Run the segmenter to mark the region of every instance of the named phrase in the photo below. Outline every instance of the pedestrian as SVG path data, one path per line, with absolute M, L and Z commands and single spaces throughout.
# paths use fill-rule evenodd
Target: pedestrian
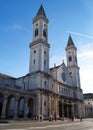
M 80 120 L 82 123 L 82 116 L 80 116 Z
M 80 121 L 82 122 L 82 117 L 80 117 Z

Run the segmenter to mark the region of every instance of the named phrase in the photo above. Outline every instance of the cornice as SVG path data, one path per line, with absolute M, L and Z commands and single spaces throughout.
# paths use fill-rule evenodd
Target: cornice
M 37 39 L 39 40 L 36 40 L 29 44 L 31 45 L 28 47 L 32 48 L 31 47 L 40 43 L 41 43 L 48 47 L 49 48 L 50 48 L 50 44 L 45 41 L 41 39 Z

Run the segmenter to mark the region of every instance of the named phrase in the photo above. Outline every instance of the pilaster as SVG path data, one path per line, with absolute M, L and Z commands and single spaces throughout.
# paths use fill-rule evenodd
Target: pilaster
M 74 103 L 72 103 L 72 117 L 76 116 L 74 114 Z
M 25 104 L 24 115 L 25 120 L 27 117 L 28 112 L 27 114 L 28 111 L 27 111 L 28 99 L 25 100 Z
M 56 99 L 56 117 L 59 118 L 59 101 L 57 96 Z
M 67 100 L 67 118 L 69 118 L 69 105 Z
M 44 94 L 42 92 L 41 97 L 42 103 L 41 105 L 42 109 L 41 107 L 42 112 L 41 110 L 42 119 L 44 119 Z
M 1 118 L 4 119 L 6 118 L 6 112 L 7 102 L 7 98 L 4 98 L 2 110 Z
M 15 106 L 14 115 L 14 119 L 16 119 L 18 115 L 17 116 L 18 112 L 18 98 L 16 98 L 15 101 Z
M 62 116 L 64 119 L 64 100 L 62 98 Z
M 41 95 L 39 91 L 37 94 L 37 113 L 36 111 L 38 118 L 38 120 L 40 120 L 40 116 L 41 112 L 40 114 L 41 107 L 41 103 L 40 101 L 41 99 Z

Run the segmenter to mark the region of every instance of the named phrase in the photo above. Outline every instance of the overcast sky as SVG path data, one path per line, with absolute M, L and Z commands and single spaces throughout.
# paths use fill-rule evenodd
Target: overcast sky
M 24 75 L 28 73 L 29 71 L 29 60 L 30 52 L 29 45 L 33 38 L 33 27 L 32 20 L 36 15 L 39 8 L 41 4 L 42 3 L 49 21 L 48 38 L 48 42 L 49 42 L 51 46 L 50 51 L 50 66 L 51 68 L 54 64 L 58 65 L 62 63 L 62 59 L 66 62 L 66 56 L 65 49 L 68 40 L 69 34 L 71 34 L 73 41 L 77 48 L 78 60 L 78 64 L 80 68 L 81 85 L 81 89 L 82 87 L 84 93 L 93 93 L 93 0 L 40 0 L 0 0 L 0 73 L 2 73 L 13 76 L 14 77 L 19 77 Z

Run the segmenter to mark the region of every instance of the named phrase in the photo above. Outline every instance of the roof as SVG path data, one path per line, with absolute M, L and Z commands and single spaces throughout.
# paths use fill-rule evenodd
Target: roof
M 5 78 L 14 79 L 17 79 L 13 77 L 5 74 L 0 73 L 0 77 L 1 76 Z
M 73 41 L 71 35 L 69 35 L 67 46 L 67 47 L 71 46 L 75 46 Z
M 64 60 L 62 64 L 57 66 L 55 64 L 54 67 L 50 68 L 50 70 L 57 69 L 61 66 L 66 64 L 64 62 Z
M 49 69 L 51 70 L 59 68 L 61 65 L 57 66 L 55 66 Z
M 86 99 L 93 99 L 93 93 L 85 93 L 87 94 L 83 94 L 85 100 Z
M 43 7 L 42 4 L 41 5 L 36 16 L 36 17 L 40 16 L 44 16 L 46 19 L 46 15 Z

